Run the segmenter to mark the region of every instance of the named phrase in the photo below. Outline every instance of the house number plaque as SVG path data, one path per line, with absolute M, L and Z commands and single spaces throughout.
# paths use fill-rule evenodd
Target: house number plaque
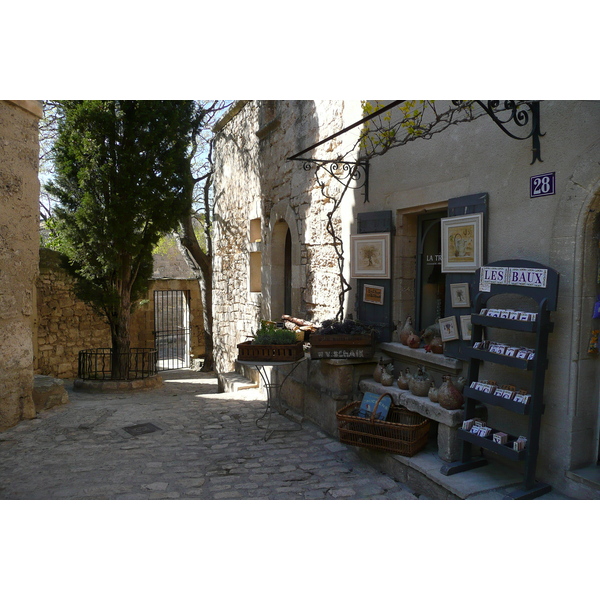
M 534 176 L 530 178 L 530 198 L 552 195 L 555 195 L 555 172 L 551 172 L 544 174 Z

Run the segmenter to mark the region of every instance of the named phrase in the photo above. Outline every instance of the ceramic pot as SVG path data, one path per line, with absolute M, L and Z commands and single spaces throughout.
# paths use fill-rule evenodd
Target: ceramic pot
M 437 388 L 436 389 L 435 384 L 432 380 L 430 388 L 428 392 L 428 396 L 431 401 L 437 403 L 439 402 L 438 395 L 439 397 L 439 392 Z
M 420 347 L 421 341 L 420 337 L 415 333 L 412 333 L 408 336 L 406 345 L 411 348 L 415 349 Z
M 409 383 L 409 389 L 412 394 L 423 397 L 428 395 L 429 390 L 431 386 L 432 379 L 430 375 L 426 372 L 424 368 L 419 367 L 417 373 L 414 375 Z
M 438 354 L 442 354 L 443 352 L 443 343 L 441 337 L 437 336 L 436 336 L 431 339 L 431 340 L 428 346 L 429 346 L 429 350 L 433 353 Z
M 381 375 L 381 384 L 385 386 L 390 386 L 392 385 L 394 381 L 393 371 L 393 367 L 390 363 L 384 370 Z
M 376 382 L 381 383 L 381 377 L 385 367 L 384 367 L 382 359 L 380 359 L 373 373 L 373 377 Z
M 450 410 L 455 410 L 459 409 L 463 406 L 464 400 L 461 392 L 454 385 L 449 375 L 442 376 L 443 382 L 438 391 L 438 400 L 441 407 Z
M 398 388 L 405 390 L 409 390 L 409 383 L 412 378 L 409 368 L 407 367 L 404 372 L 399 375 L 397 382 Z
M 400 332 L 399 338 L 402 345 L 407 345 L 408 338 L 410 334 L 417 334 L 413 327 L 412 321 L 412 317 L 408 316 Z

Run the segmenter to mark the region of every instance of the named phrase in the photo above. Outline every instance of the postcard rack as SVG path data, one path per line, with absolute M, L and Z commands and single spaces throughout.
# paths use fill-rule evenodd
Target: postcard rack
M 538 497 L 550 491 L 550 486 L 536 481 L 535 473 L 538 453 L 541 418 L 544 410 L 543 397 L 545 374 L 548 364 L 547 351 L 549 334 L 553 331 L 554 324 L 550 320 L 550 312 L 556 311 L 558 292 L 559 274 L 555 270 L 536 262 L 515 259 L 495 262 L 482 267 L 476 273 L 479 290 L 474 299 L 474 311 L 471 318 L 472 327 L 471 346 L 465 349 L 469 362 L 468 381 L 462 393 L 465 399 L 464 416 L 465 423 L 471 423 L 475 416 L 475 407 L 477 403 L 497 406 L 520 415 L 527 420 L 527 437 L 523 448 L 510 437 L 493 437 L 495 432 L 491 427 L 489 435 L 482 437 L 482 432 L 474 433 L 464 428 L 458 430 L 459 437 L 462 441 L 461 460 L 442 467 L 441 473 L 449 476 L 488 464 L 486 457 L 472 457 L 472 447 L 477 446 L 512 460 L 524 461 L 524 486 L 509 496 L 514 499 L 530 499 Z M 483 362 L 499 364 L 530 373 L 531 384 L 526 403 L 518 402 L 492 393 L 488 390 L 476 389 L 470 385 L 479 381 L 479 369 Z M 535 346 L 530 352 L 505 354 L 500 350 L 494 352 L 482 347 L 486 327 L 535 334 Z M 489 316 L 487 306 L 490 299 L 501 294 L 514 294 L 531 298 L 537 305 L 537 311 L 528 314 L 528 319 L 520 319 L 517 311 L 495 311 Z

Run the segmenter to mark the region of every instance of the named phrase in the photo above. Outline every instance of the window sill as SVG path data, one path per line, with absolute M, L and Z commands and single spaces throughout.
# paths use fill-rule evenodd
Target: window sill
M 434 369 L 456 375 L 463 371 L 463 361 L 456 359 L 447 357 L 442 354 L 435 354 L 430 352 L 426 352 L 424 348 L 413 349 L 396 342 L 383 342 L 378 345 L 381 350 L 395 359 L 404 362 L 419 365 L 427 365 Z

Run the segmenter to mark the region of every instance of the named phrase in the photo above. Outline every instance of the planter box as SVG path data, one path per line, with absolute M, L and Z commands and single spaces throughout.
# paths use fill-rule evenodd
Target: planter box
M 359 334 L 355 335 L 345 334 L 332 334 L 328 335 L 318 334 L 311 334 L 310 339 L 311 346 L 310 351 L 311 358 L 316 359 L 328 359 L 371 358 L 374 354 L 375 348 L 374 344 L 375 340 L 374 334 Z
M 276 345 L 259 345 L 253 344 L 249 341 L 237 345 L 238 349 L 238 361 L 244 361 L 267 362 L 294 362 L 303 358 L 304 355 L 303 342 L 298 342 L 294 344 Z
M 360 334 L 355 335 L 345 334 L 332 334 L 328 335 L 318 334 L 311 334 L 310 339 L 311 346 L 336 347 L 373 346 L 375 339 L 374 334 Z

